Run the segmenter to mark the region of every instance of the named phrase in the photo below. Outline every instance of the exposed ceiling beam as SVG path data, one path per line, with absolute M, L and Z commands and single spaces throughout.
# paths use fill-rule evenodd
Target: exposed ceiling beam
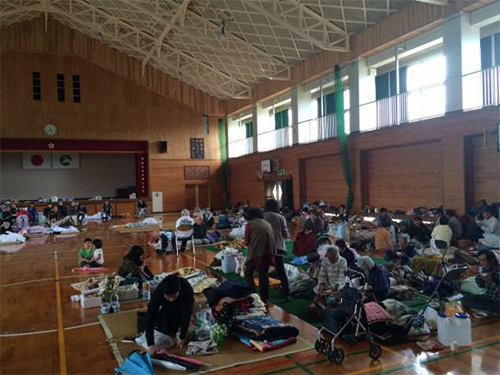
M 288 67 L 288 64 L 283 60 L 271 54 L 259 47 L 247 41 L 242 37 L 235 33 L 228 30 L 226 30 L 227 37 L 235 43 L 243 46 L 254 54 L 259 55 L 267 60 L 269 60 L 277 67 L 277 71 L 279 72 Z M 193 10 L 189 9 L 187 11 L 190 16 L 192 16 L 202 23 L 205 27 L 216 30 L 218 32 L 220 32 L 220 25 L 213 21 L 207 19 Z M 179 6 L 178 2 L 171 0 L 164 0 L 169 4 L 173 6 Z
M 179 50 L 168 43 L 164 41 L 160 45 L 172 54 L 179 54 L 181 58 L 188 60 L 200 66 L 200 68 L 205 69 L 219 76 L 219 78 L 229 81 L 244 89 L 248 89 L 250 88 L 248 84 L 237 79 L 230 75 L 229 73 L 223 72 L 213 67 L 208 63 L 200 60 L 185 52 Z M 98 14 L 106 18 L 112 22 L 129 29 L 131 29 L 136 33 L 150 40 L 154 43 L 157 39 L 148 33 L 136 27 L 105 11 L 85 0 L 73 0 L 74 4 L 76 2 L 85 6 L 95 14 Z M 60 9 L 56 7 L 53 4 L 51 8 Z
M 150 51 L 147 54 L 145 58 L 142 62 L 142 69 L 144 74 L 145 67 L 147 63 L 157 49 L 160 55 L 161 45 L 168 34 L 175 26 L 179 20 L 182 25 L 185 16 L 187 8 L 191 1 L 192 0 L 183 0 L 183 2 L 176 11 L 170 22 L 167 22 L 167 26 L 159 36 L 155 47 L 152 47 Z
M 445 6 L 449 5 L 449 4 L 448 0 L 414 0 L 417 2 L 430 4 L 434 5 Z
M 310 36 L 307 32 L 291 24 L 285 19 L 255 3 L 255 2 L 251 0 L 244 3 L 244 5 L 258 12 L 264 16 L 272 20 L 281 26 L 287 29 L 292 33 L 297 35 L 302 38 L 308 41 L 312 44 L 323 50 L 326 50 L 342 52 L 347 52 L 346 48 L 331 46 Z
M 20 6 L 13 9 L 11 9 L 4 11 L 5 10 L 0 11 L 0 16 L 1 18 L 5 18 L 18 15 L 19 14 L 23 14 L 34 11 L 40 12 L 42 11 L 41 4 L 34 4 L 36 5 L 24 6 Z M 11 5 L 10 2 L 9 5 Z

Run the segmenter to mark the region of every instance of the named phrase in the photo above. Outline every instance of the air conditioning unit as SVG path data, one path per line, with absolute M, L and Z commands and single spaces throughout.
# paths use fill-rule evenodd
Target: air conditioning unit
M 261 169 L 262 173 L 270 173 L 271 171 L 271 160 L 264 160 L 262 161 L 261 162 Z

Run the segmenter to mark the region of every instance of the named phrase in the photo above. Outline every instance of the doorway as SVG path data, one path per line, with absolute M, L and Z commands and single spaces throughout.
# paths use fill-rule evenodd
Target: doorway
M 185 185 L 185 207 L 191 210 L 196 207 L 205 208 L 211 206 L 210 191 L 210 186 L 206 184 L 194 184 L 190 185 Z

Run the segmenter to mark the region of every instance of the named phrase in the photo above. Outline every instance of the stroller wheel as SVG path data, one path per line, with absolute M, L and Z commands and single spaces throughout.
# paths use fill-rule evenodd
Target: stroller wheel
M 328 354 L 331 350 L 331 346 L 330 342 L 326 341 L 324 341 L 322 348 L 322 352 L 324 355 L 328 355 Z
M 369 356 L 373 359 L 377 359 L 381 356 L 382 352 L 382 350 L 380 346 L 378 345 L 371 345 L 369 349 Z
M 344 350 L 339 348 L 340 349 L 336 349 L 335 362 L 336 363 L 339 365 L 342 364 L 343 361 L 345 357 L 345 353 Z
M 333 363 L 335 362 L 335 358 L 337 353 L 337 348 L 334 347 L 334 348 L 329 351 L 327 355 L 327 359 L 331 362 Z
M 315 350 L 319 353 L 323 352 L 321 350 L 322 345 L 322 341 L 323 340 L 317 339 L 315 343 Z

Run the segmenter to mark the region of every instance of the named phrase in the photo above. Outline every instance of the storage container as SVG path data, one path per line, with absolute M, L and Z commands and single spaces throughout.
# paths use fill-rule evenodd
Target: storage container
M 449 346 L 452 342 L 456 341 L 458 346 L 470 346 L 472 342 L 471 323 L 469 316 L 465 313 L 458 313 L 453 317 L 449 318 L 442 314 L 438 315 L 438 341 L 445 346 Z

